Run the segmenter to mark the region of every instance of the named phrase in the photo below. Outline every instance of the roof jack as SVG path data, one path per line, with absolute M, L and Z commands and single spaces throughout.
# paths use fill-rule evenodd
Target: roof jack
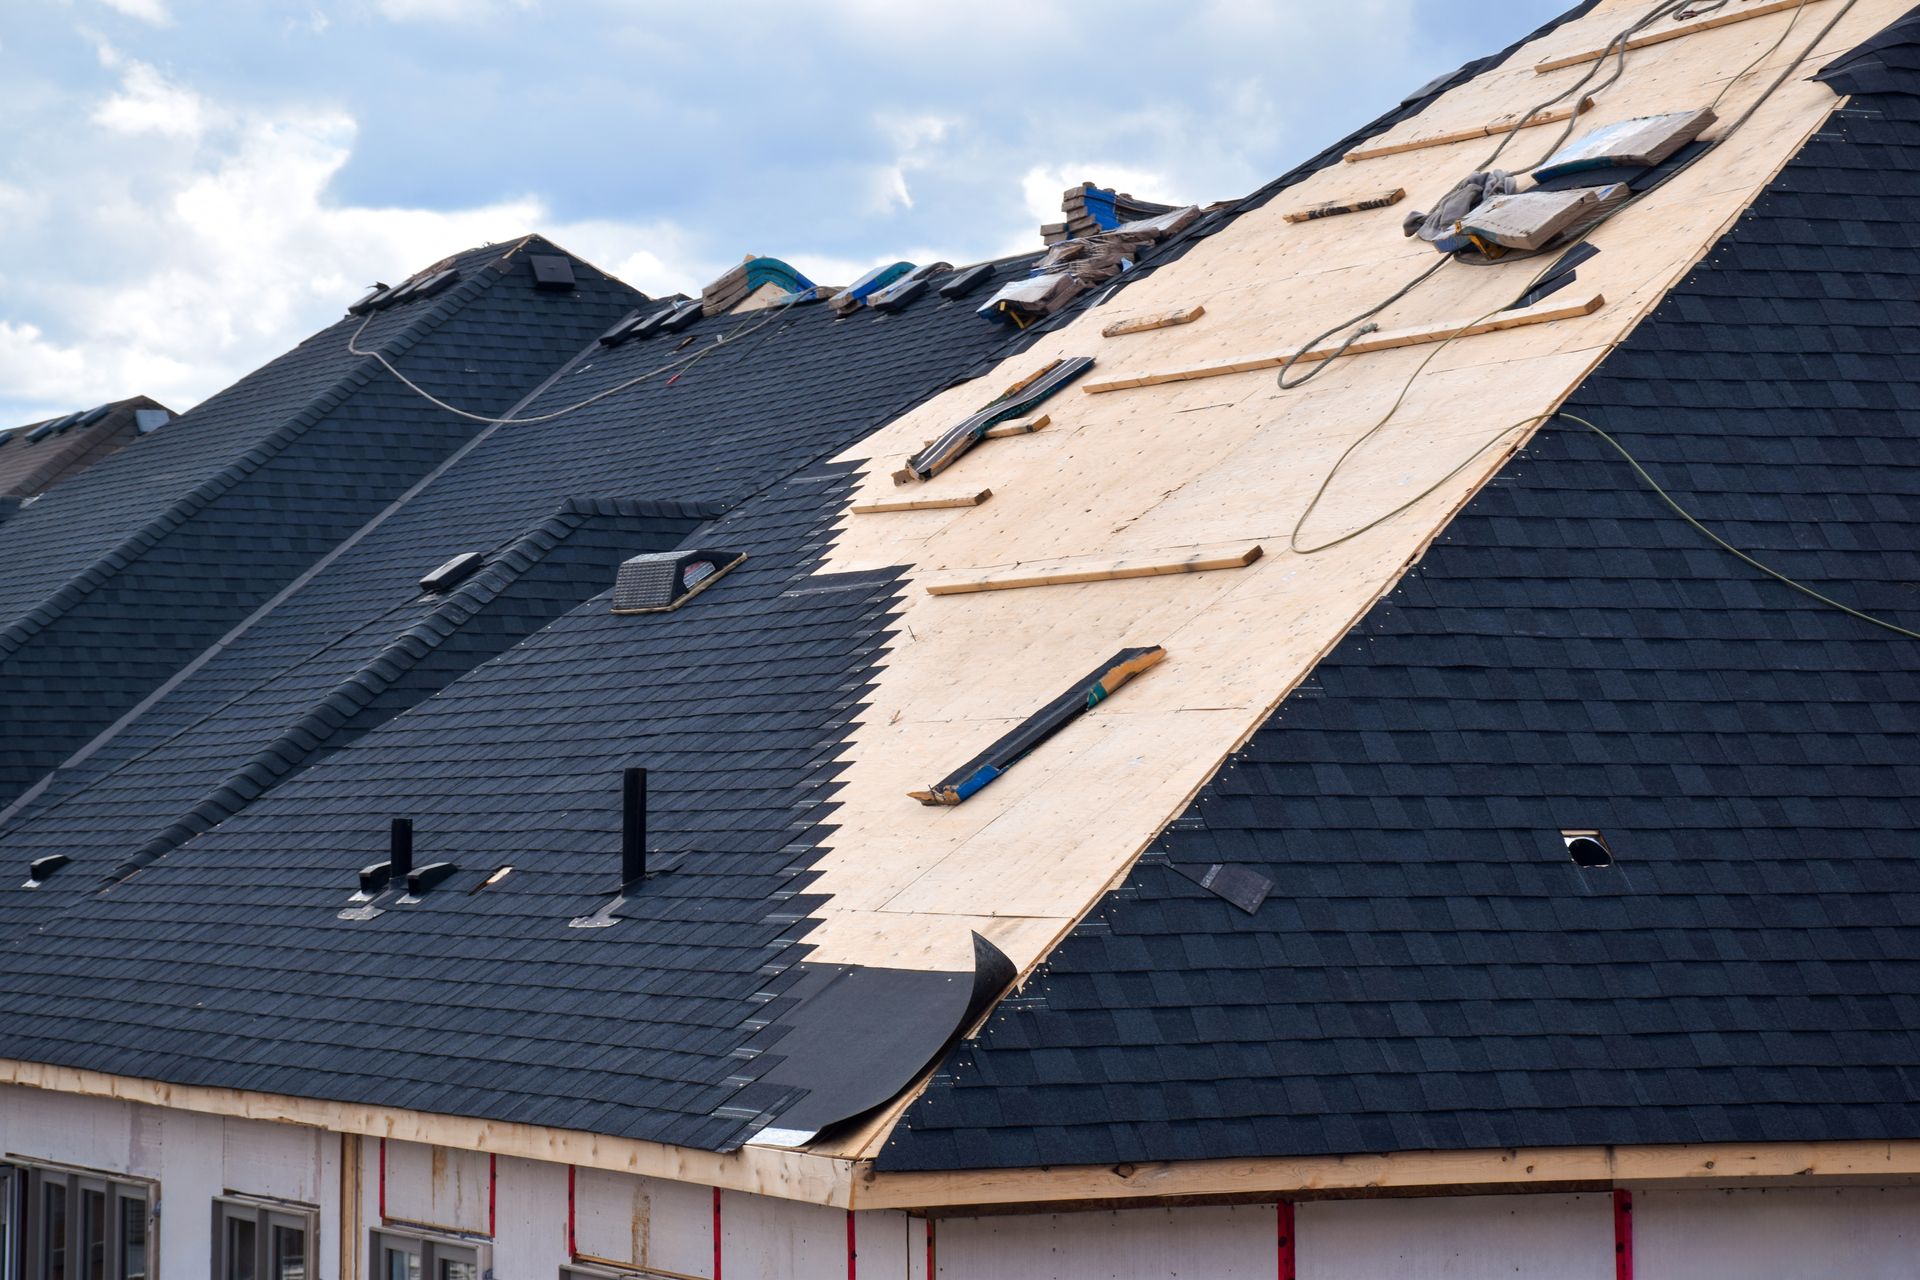
M 63 854 L 50 854 L 34 860 L 30 863 L 29 876 L 22 887 L 26 889 L 36 889 L 42 886 L 50 876 L 70 862 L 70 856 Z
M 928 806 L 951 806 L 960 804 L 993 781 L 1067 725 L 1116 692 L 1136 676 L 1158 664 L 1167 656 L 1164 648 L 1158 645 L 1123 649 L 969 762 L 926 790 L 909 792 L 910 796 Z
M 647 880 L 673 872 L 682 860 L 681 855 L 670 855 L 654 864 L 649 862 L 647 834 L 647 769 L 627 766 L 622 773 L 621 871 L 618 892 L 593 914 L 572 919 L 569 923 L 570 928 L 605 928 L 617 922 L 619 910 L 630 896 L 640 891 Z
M 349 901 L 356 905 L 338 913 L 338 918 L 345 920 L 368 920 L 382 913 L 382 909 L 373 904 L 382 896 L 398 888 L 405 890 L 398 904 L 417 902 L 421 896 L 456 873 L 459 866 L 450 862 L 435 862 L 416 868 L 413 859 L 413 824 L 410 819 L 394 818 L 389 822 L 389 858 L 386 862 L 367 865 L 358 872 L 359 888 Z
M 893 474 L 896 485 L 930 479 L 947 468 L 998 424 L 1009 419 L 1026 416 L 1042 403 L 1093 367 L 1092 357 L 1075 357 L 1068 359 L 1056 359 L 1037 372 L 1015 384 L 984 408 L 949 430 L 907 459 L 905 468 Z

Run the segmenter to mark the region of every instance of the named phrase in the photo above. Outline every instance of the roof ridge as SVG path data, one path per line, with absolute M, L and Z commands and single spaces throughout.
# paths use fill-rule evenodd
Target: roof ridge
M 0 660 L 11 655 L 165 537 L 272 460 L 351 395 L 369 383 L 381 366 L 372 356 L 363 357 L 326 388 L 314 394 L 289 420 L 215 472 L 71 577 L 36 606 L 0 630 Z M 396 356 L 406 353 L 505 274 L 497 263 L 486 263 L 381 347 Z

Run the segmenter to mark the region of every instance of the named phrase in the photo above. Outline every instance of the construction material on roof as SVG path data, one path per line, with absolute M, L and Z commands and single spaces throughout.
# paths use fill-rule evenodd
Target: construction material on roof
M 536 288 L 557 291 L 570 291 L 575 287 L 576 281 L 571 259 L 561 254 L 529 254 L 528 259 Z
M 424 591 L 432 593 L 443 593 L 477 572 L 487 561 L 483 552 L 465 552 L 454 556 L 419 579 L 419 586 Z
M 1056 359 L 1014 385 L 988 405 L 928 444 L 908 459 L 905 468 L 893 476 L 896 484 L 929 479 L 945 470 L 984 436 L 988 429 L 1004 421 L 1025 415 L 1094 366 L 1091 356 Z
M 1035 276 L 1006 283 L 978 310 L 977 314 L 1025 328 L 1064 307 L 1082 294 L 1088 286 L 1071 274 L 1060 272 L 1052 274 Z
M 951 263 L 935 262 L 917 266 L 888 285 L 874 292 L 868 299 L 868 305 L 881 311 L 894 311 L 902 308 L 926 290 L 932 278 L 951 271 Z
M 1660 163 L 1709 128 L 1718 119 L 1711 106 L 1693 110 L 1636 118 L 1597 128 L 1559 150 L 1533 172 L 1537 182 L 1584 170 L 1622 166 L 1642 168 Z
M 983 438 L 991 439 L 1004 438 L 1034 433 L 1043 429 L 1052 423 L 1050 415 L 1043 413 L 1006 421 L 987 429 Z
M 1128 223 L 1095 235 L 1057 242 L 1048 250 L 1029 278 L 1004 285 L 977 313 L 1023 328 L 1063 307 L 1087 288 L 1101 284 L 1135 265 L 1162 240 L 1185 229 L 1200 217 L 1198 206 L 1184 206 L 1146 220 Z
M 1327 359 L 1339 353 L 1350 355 L 1444 341 L 1593 314 L 1606 304 L 1604 295 L 1595 292 L 1564 302 L 1545 302 L 1519 310 L 1507 310 L 1477 319 L 1373 333 L 1344 345 L 1328 343 L 1298 353 L 1297 360 L 1302 363 Z M 1082 390 L 1088 394 L 1101 394 L 1130 388 L 1231 375 L 1237 373 L 1282 366 L 1295 357 L 1295 352 L 1277 352 L 1186 368 L 1120 376 L 1086 383 Z
M 1453 253 L 1471 247 L 1471 242 L 1459 233 L 1459 221 L 1486 202 L 1516 192 L 1517 184 L 1512 174 L 1503 170 L 1492 169 L 1470 173 L 1447 192 L 1430 212 L 1415 209 L 1404 216 L 1401 224 L 1404 236 L 1420 238 L 1432 244 L 1439 253 Z
M 1192 306 L 1133 317 L 1113 322 L 1102 329 L 1102 337 L 1114 337 L 1188 324 L 1205 315 L 1204 305 L 1196 304 Z
M 873 1110 L 896 1096 L 986 1012 L 1017 976 L 1013 962 L 988 940 L 973 933 L 973 966 L 960 972 L 801 963 L 797 980 L 781 994 L 790 1009 L 762 1033 L 779 1061 L 759 1078 L 760 1085 L 800 1090 L 798 1099 L 780 1109 L 750 1141 L 756 1146 L 797 1147 L 810 1140 L 822 1130 Z
M 666 612 L 677 609 L 746 559 L 742 553 L 720 550 L 693 550 L 642 554 L 623 561 L 618 571 L 611 607 L 612 613 L 624 615 Z
M 1617 40 L 1603 46 L 1543 61 L 1534 67 L 1536 74 L 1544 74 L 1663 43 L 1693 34 L 1790 10 L 1797 10 L 1814 0 L 1767 0 L 1759 4 L 1748 3 L 1737 9 L 1694 17 L 1688 16 L 1691 10 L 1680 10 L 1675 19 L 1687 18 L 1683 25 L 1631 37 L 1622 44 Z
M 1406 194 L 1404 188 L 1396 187 L 1391 190 L 1368 196 L 1350 197 L 1328 201 L 1285 214 L 1285 220 L 1290 223 L 1300 223 L 1387 207 L 1399 202 Z
M 992 278 L 996 269 L 994 264 L 989 263 L 969 267 L 957 273 L 939 288 L 939 292 L 942 297 L 952 300 L 963 297 Z
M 677 332 L 690 326 L 704 315 L 703 303 L 698 299 L 689 299 L 675 304 L 657 319 L 651 327 L 662 332 Z M 643 324 L 642 329 L 649 327 Z
M 857 515 L 968 507 L 979 506 L 992 497 L 992 489 L 982 489 L 973 493 L 949 497 L 886 500 L 854 505 L 850 510 Z
M 1255 914 L 1273 890 L 1272 878 L 1244 866 L 1216 863 L 1200 865 L 1170 864 L 1174 871 L 1250 915 Z
M 1497 257 L 1507 250 L 1538 251 L 1583 233 L 1624 204 L 1632 194 L 1623 183 L 1600 188 L 1577 188 L 1561 191 L 1532 191 L 1500 196 L 1478 206 L 1459 223 L 1459 230 L 1486 256 Z
M 1177 207 L 1138 200 L 1130 195 L 1099 187 L 1089 181 L 1063 192 L 1061 207 L 1066 219 L 1060 223 L 1043 225 L 1041 229 L 1044 242 L 1050 245 L 1115 229 L 1128 222 L 1149 219 L 1174 211 Z
M 1582 240 L 1571 247 L 1541 275 L 1530 289 L 1506 309 L 1520 310 L 1537 304 L 1544 298 L 1572 284 L 1577 278 L 1577 266 L 1601 252 L 1591 241 Z
M 953 595 L 1246 568 L 1262 556 L 1262 548 L 1256 542 L 1231 546 L 1188 550 L 1184 555 L 1167 552 L 1096 558 L 1079 557 L 1059 560 L 1037 561 L 981 576 L 957 577 L 931 583 L 925 588 L 931 595 Z
M 1166 656 L 1165 648 L 1155 645 L 1121 650 L 1065 692 L 956 771 L 924 791 L 912 791 L 908 795 L 928 806 L 957 806 L 987 786 L 1039 746 L 1143 672 L 1160 663 Z
M 1350 163 L 1506 134 L 1518 127 L 1533 128 L 1562 123 L 1593 107 L 1593 98 L 1581 99 L 1577 109 L 1567 108 L 1539 111 L 1522 121 L 1520 113 L 1510 114 L 1481 125 L 1398 142 L 1371 145 L 1348 151 L 1342 159 Z
M 764 288 L 771 286 L 784 295 L 814 289 L 814 283 L 791 265 L 777 258 L 750 255 L 702 290 L 703 313 L 710 316 L 731 311 Z
M 827 301 L 829 306 L 837 315 L 846 316 L 859 309 L 873 295 L 915 269 L 913 263 L 899 261 L 872 269 Z

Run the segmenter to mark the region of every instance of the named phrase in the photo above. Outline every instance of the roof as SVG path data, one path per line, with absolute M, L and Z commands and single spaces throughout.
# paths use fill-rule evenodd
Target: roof
M 1907 421 L 1852 385 L 1903 342 L 1905 312 L 1853 300 L 1903 226 L 1905 116 L 1795 185 L 1841 126 L 1834 88 L 1792 76 L 1801 53 L 1759 9 L 1638 50 L 1592 120 L 1627 120 L 1719 83 L 1746 94 L 1788 73 L 1723 140 L 1597 230 L 1573 289 L 1515 313 L 1536 266 L 1451 267 L 1382 314 L 1383 328 L 1491 331 L 1333 360 L 1306 390 L 1278 392 L 1272 370 L 1301 339 L 1435 261 L 1389 205 L 1334 218 L 1297 216 L 1397 184 L 1430 205 L 1527 104 L 1577 78 L 1538 66 L 1605 45 L 1631 4 L 1594 4 L 1403 102 L 1370 130 L 1209 220 L 1120 281 L 1024 332 L 989 326 L 933 288 L 897 314 L 770 308 L 620 345 L 577 344 L 523 413 L 562 417 L 476 433 L 403 502 L 388 503 L 0 831 L 0 859 L 73 856 L 42 888 L 0 890 L 0 1057 L 729 1150 L 749 1140 L 909 1169 L 1370 1148 L 1420 1137 L 1477 1143 L 1447 1091 L 1494 1086 L 1505 1123 L 1572 1123 L 1558 1071 L 1595 1092 L 1594 1131 L 1627 1131 L 1624 1065 L 1598 1086 L 1584 1052 L 1640 1053 L 1640 1039 L 1574 1034 L 1577 1016 L 1659 1005 L 1701 1064 L 1770 1032 L 1722 1034 L 1765 1002 L 1690 988 L 1696 973 L 1783 984 L 1769 1008 L 1849 1049 L 1900 1055 L 1913 986 L 1895 901 L 1850 903 L 1906 855 L 1912 720 L 1900 658 L 1852 619 L 1780 605 L 1562 429 L 1528 430 L 1572 394 L 1724 507 L 1703 512 L 1768 554 L 1805 509 L 1829 516 L 1811 575 L 1870 608 L 1903 609 L 1865 587 L 1912 580 L 1905 471 L 1865 451 Z M 954 807 L 907 798 L 1074 692 L 1095 662 L 1164 648 L 1167 656 Z M 895 471 L 1010 388 L 1090 354 L 1097 367 L 1044 403 L 1050 426 L 983 443 L 924 484 Z M 747 553 L 676 612 L 616 617 L 603 591 L 621 555 L 669 546 Z M 1836 717 L 1828 806 L 1781 807 L 1778 778 L 1724 764 L 1781 750 L 1786 711 Z M 415 821 L 420 859 L 459 867 L 417 901 L 349 898 L 396 816 Z M 1412 982 L 1384 1012 L 1446 1028 L 1410 1085 L 1381 1063 L 1403 1033 L 1354 985 L 1403 955 Z M 1824 842 L 1769 882 L 1734 836 L 1671 834 L 1747 798 L 1781 850 Z M 1552 846 L 1573 825 L 1604 829 L 1649 913 L 1644 923 Z M 1833 1120 L 1902 1131 L 1906 1067 L 1853 1074 Z M 648 768 L 654 879 L 621 885 L 621 773 Z M 914 1080 L 1012 972 L 1026 981 L 894 1129 Z M 1588 940 L 1553 972 L 1522 947 L 1579 933 L 1587 913 L 1645 952 L 1617 960 Z M 1895 0 L 1861 0 L 1823 40 L 1824 57 L 1860 44 L 1898 15 Z M 1217 861 L 1274 886 L 1251 916 L 1192 883 Z M 1509 980 L 1520 993 L 1499 1036 L 1458 1022 L 1461 999 Z M 493 562 L 445 601 L 420 600 L 418 574 L 475 549 Z M 1737 901 L 1775 952 L 1723 955 L 1720 916 Z M 1635 704 L 1673 722 L 1710 707 L 1715 737 L 1626 721 Z M 1780 1085 L 1749 1060 L 1730 1078 L 1759 1108 Z M 1764 430 L 1727 417 L 1765 393 L 1781 403 Z M 1040 590 L 952 590 L 1011 576 L 1054 578 Z M 1861 415 L 1857 434 L 1833 433 L 1819 396 Z M 1723 260 L 1745 252 L 1742 290 L 1715 293 Z M 1785 457 L 1839 486 L 1824 508 Z M 1860 58 L 1853 75 L 1897 73 L 1893 48 Z M 1775 353 L 1765 378 L 1712 352 Z M 1726 686 L 1769 691 L 1761 708 L 1714 701 Z M 1634 766 L 1581 754 L 1612 733 Z M 1604 1000 L 1571 986 L 1576 971 L 1610 976 Z M 633 386 L 669 352 L 702 358 Z M 1393 1120 L 1363 1110 L 1378 1079 Z
M 1667 508 L 1603 438 L 1564 418 L 1549 424 L 1449 524 L 1443 537 L 1204 786 L 1137 866 L 937 1077 L 878 1160 L 880 1168 L 940 1169 L 1447 1149 L 1911 1137 L 1920 1129 L 1920 909 L 1911 874 L 1920 849 L 1920 688 L 1912 641 L 1805 598 L 1716 548 Z M 1566 409 L 1605 428 L 1707 525 L 1782 572 L 1871 613 L 1920 630 L 1919 385 L 1908 352 L 1920 330 L 1913 222 L 1920 213 L 1920 76 L 1855 97 L 1813 136 L 1705 260 L 1575 392 Z M 1272 880 L 1266 903 L 1250 915 L 1195 884 L 1194 875 L 1223 862 Z M 1614 865 L 1584 870 L 1568 860 L 1562 829 L 1602 831 Z M 1911 16 L 1894 59 L 1920 47 Z
M 148 397 L 136 396 L 0 432 L 0 500 L 30 498 L 99 461 L 172 418 L 171 411 Z
M 818 461 L 1024 340 L 934 292 L 903 310 L 838 318 L 819 305 L 714 316 L 681 331 L 608 347 L 591 341 L 506 425 L 487 431 L 335 552 L 86 760 L 64 770 L 0 835 L 0 857 L 17 866 L 57 853 L 74 859 L 38 890 L 0 889 L 0 927 L 25 957 L 2 1004 L 20 1015 L 0 1054 L 151 1077 L 480 1114 L 704 1145 L 733 1145 L 793 1089 L 741 1095 L 739 1049 L 767 1010 L 765 968 L 793 926 L 773 909 L 797 880 L 834 747 L 884 635 L 890 574 L 809 579 L 852 477 Z M 618 761 L 651 767 L 654 841 L 690 860 L 662 885 L 658 909 L 681 923 L 665 941 L 629 929 L 569 930 L 566 922 L 601 908 L 617 883 Z M 605 598 L 622 558 L 683 545 L 745 551 L 749 561 L 672 616 L 613 618 Z M 388 816 L 416 821 L 421 859 L 454 857 L 462 873 L 420 905 L 366 921 L 339 920 L 359 868 L 382 858 Z M 420 574 L 467 549 L 488 552 L 490 566 L 442 598 L 421 594 Z M 59 995 L 79 972 L 108 980 L 115 994 L 67 1017 Z M 467 1090 L 473 1061 L 496 1053 L 524 1061 L 485 1094 Z M 429 984 L 419 962 L 480 949 L 490 962 L 447 964 Z M 613 973 L 656 974 L 610 1005 Z M 149 982 L 136 961 L 158 945 L 172 958 Z M 519 873 L 475 894 L 485 876 L 510 863 Z M 531 1046 L 573 1045 L 566 1062 Z
M 454 287 L 361 316 L 348 316 L 174 421 L 49 491 L 0 525 L 0 703 L 11 711 L 0 762 L 0 807 L 19 795 L 420 478 L 474 433 L 478 424 L 435 407 L 350 346 L 379 351 L 431 391 L 480 415 L 503 413 L 642 295 L 580 263 L 578 289 L 563 293 L 538 290 L 522 266 L 535 239 L 454 255 Z

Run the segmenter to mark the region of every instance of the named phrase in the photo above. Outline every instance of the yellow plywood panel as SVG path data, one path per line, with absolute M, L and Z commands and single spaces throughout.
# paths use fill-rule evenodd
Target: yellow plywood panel
M 969 962 L 968 932 L 982 926 L 1025 969 L 1090 906 L 1231 751 L 1346 633 L 1530 431 L 1698 260 L 1834 106 L 1831 90 L 1795 74 L 1734 138 L 1592 234 L 1601 252 L 1550 305 L 1605 296 L 1603 308 L 1463 339 L 1386 349 L 1329 364 L 1304 388 L 1280 392 L 1271 367 L 1060 400 L 1062 423 L 1013 447 L 974 450 L 967 479 L 996 493 L 979 509 L 842 522 L 826 570 L 907 566 L 896 639 L 851 739 L 816 888 L 830 898 L 808 940 L 820 960 L 958 967 Z M 1288 213 L 1355 197 L 1353 171 L 1335 166 L 1233 222 L 977 382 L 929 400 L 841 456 L 864 465 L 858 502 L 889 492 L 884 465 L 977 408 L 982 396 L 1050 358 L 1097 353 L 1101 381 L 1240 361 L 1250 353 L 1291 352 L 1432 264 L 1431 247 L 1401 237 L 1393 214 L 1289 221 Z M 1776 54 L 1784 14 L 1636 49 L 1573 132 L 1644 114 L 1704 105 L 1723 90 L 1722 120 L 1734 119 L 1817 30 L 1810 16 Z M 1118 647 L 1164 644 L 1170 658 L 957 808 L 924 809 L 903 794 L 948 773 Z M 1374 140 L 1384 144 L 1431 138 L 1518 114 L 1583 73 L 1538 77 L 1535 64 L 1598 47 L 1648 5 L 1608 0 Z M 1258 542 L 1266 555 L 1236 572 L 1147 577 L 934 597 L 923 589 L 965 571 L 980 577 L 1039 558 L 1119 561 L 1184 546 Z M 1545 260 L 1446 267 L 1376 318 L 1385 332 L 1455 327 L 1516 300 Z M 1499 143 L 1481 135 L 1372 162 L 1409 209 L 1429 207 Z M 1902 14 L 1906 0 L 1861 0 L 1822 45 L 1849 48 Z M 1101 333 L 1116 321 L 1203 306 L 1207 323 L 1160 328 L 1108 343 Z M 1565 125 L 1525 129 L 1498 163 L 1518 169 L 1556 143 Z M 1362 532 L 1314 555 L 1290 550 L 1290 533 L 1347 447 L 1355 446 L 1301 531 L 1307 547 Z

